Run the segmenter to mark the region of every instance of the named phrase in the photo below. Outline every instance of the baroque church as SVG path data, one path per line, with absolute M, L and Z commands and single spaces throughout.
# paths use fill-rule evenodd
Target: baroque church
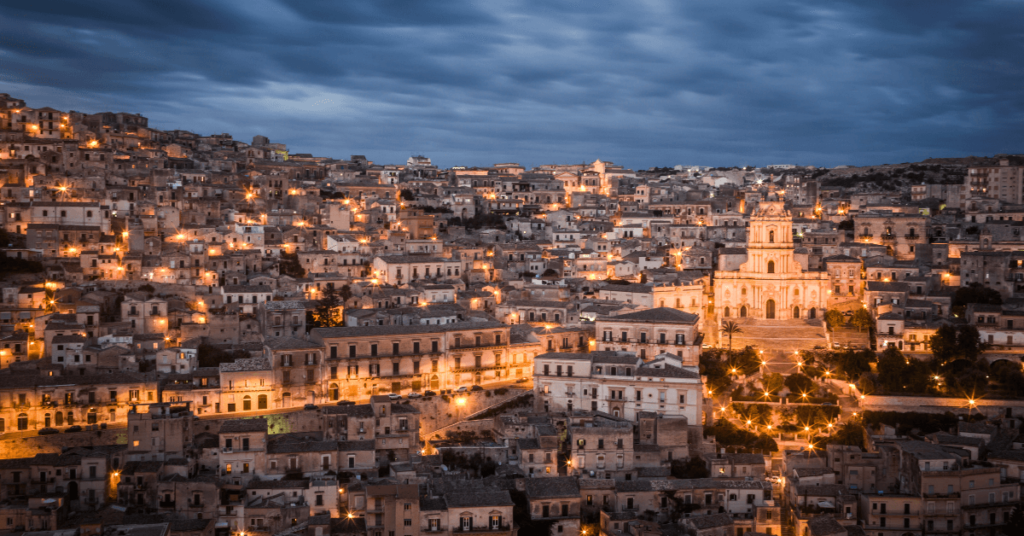
M 714 310 L 718 321 L 731 318 L 743 318 L 771 320 L 820 319 L 824 317 L 828 300 L 829 279 L 826 271 L 809 271 L 796 259 L 792 233 L 792 215 L 784 208 L 784 201 L 772 190 L 761 202 L 750 217 L 746 261 L 736 270 L 715 270 L 714 275 Z

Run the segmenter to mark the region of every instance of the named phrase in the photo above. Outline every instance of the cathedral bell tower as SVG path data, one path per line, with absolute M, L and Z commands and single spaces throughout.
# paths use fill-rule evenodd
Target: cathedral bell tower
M 797 266 L 793 257 L 794 247 L 792 236 L 792 215 L 784 208 L 784 202 L 771 185 L 767 196 L 759 204 L 750 219 L 750 227 L 748 235 L 748 255 L 747 270 L 759 273 L 783 273 L 802 272 L 801 267 Z

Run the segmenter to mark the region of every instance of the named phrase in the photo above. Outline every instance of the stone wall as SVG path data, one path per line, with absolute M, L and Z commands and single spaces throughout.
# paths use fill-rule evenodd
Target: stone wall
M 509 388 L 505 394 L 499 395 L 493 390 L 475 391 L 447 396 L 450 400 L 446 401 L 440 396 L 410 400 L 410 404 L 420 409 L 421 413 L 420 423 L 422 436 L 460 421 L 491 406 L 503 403 L 524 393 L 524 389 L 514 388 Z M 459 405 L 456 401 L 460 398 L 465 398 L 465 404 Z M 492 396 L 487 396 L 488 391 Z
M 980 412 L 991 418 L 1005 417 L 1008 410 L 1011 415 L 1016 417 L 1024 414 L 1024 400 L 1009 400 L 987 399 L 982 398 L 975 400 L 973 406 L 964 398 L 915 397 L 907 396 L 875 396 L 867 395 L 858 401 L 862 410 L 937 413 L 944 413 L 948 411 L 956 413 Z
M 116 428 L 103 430 L 53 434 L 49 435 L 4 439 L 0 440 L 0 458 L 26 458 L 45 453 L 61 453 L 63 448 L 100 445 L 127 445 L 127 428 Z

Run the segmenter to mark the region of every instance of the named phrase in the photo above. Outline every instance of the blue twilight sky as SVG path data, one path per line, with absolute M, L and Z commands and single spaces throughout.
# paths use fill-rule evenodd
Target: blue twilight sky
M 671 165 L 874 164 L 914 161 L 930 157 L 1022 152 L 1024 129 L 1024 2 L 1018 1 L 633 0 L 627 2 L 480 0 L 407 1 L 393 0 L 145 0 L 51 0 L 44 2 L 4 0 L 0 7 L 0 90 L 26 99 L 29 105 L 92 112 L 111 110 L 143 113 L 155 128 L 231 134 L 244 142 L 261 133 L 297 152 L 339 157 L 360 153 L 377 162 L 402 163 L 411 154 L 427 154 L 439 165 L 488 165 L 509 160 L 531 165 L 607 159 L 634 168 Z

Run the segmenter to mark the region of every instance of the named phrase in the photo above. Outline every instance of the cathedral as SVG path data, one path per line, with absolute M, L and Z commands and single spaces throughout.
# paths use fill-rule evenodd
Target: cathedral
M 783 320 L 823 318 L 828 299 L 829 278 L 826 271 L 808 271 L 797 260 L 792 239 L 792 215 L 784 208 L 784 201 L 775 193 L 769 192 L 768 196 L 761 201 L 750 218 L 746 261 L 736 270 L 715 270 L 714 275 L 714 311 L 719 322 L 731 318 L 743 318 L 773 320 Z

